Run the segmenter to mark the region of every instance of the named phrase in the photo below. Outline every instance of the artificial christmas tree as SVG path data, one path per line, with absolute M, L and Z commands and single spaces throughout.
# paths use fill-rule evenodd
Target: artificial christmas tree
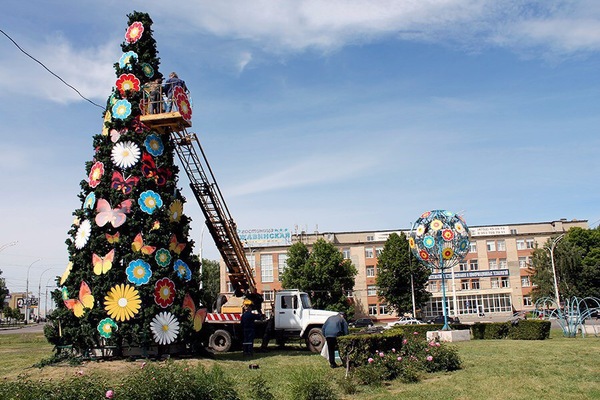
M 58 283 L 59 289 L 52 294 L 59 307 L 49 316 L 50 322 L 45 331 L 47 339 L 56 346 L 71 345 L 82 355 L 93 349 L 112 347 L 118 352 L 134 348 L 143 352 L 172 353 L 188 350 L 198 343 L 204 315 L 195 299 L 199 299 L 199 259 L 192 254 L 193 242 L 190 238 L 190 219 L 182 213 L 185 200 L 177 186 L 179 169 L 174 163 L 174 148 L 166 129 L 156 130 L 143 123 L 140 117 L 148 108 L 149 92 L 143 89 L 161 78 L 155 40 L 152 36 L 152 21 L 148 14 L 134 11 L 129 17 L 121 59 L 115 65 L 117 80 L 107 103 L 102 132 L 93 138 L 94 158 L 85 164 L 88 179 L 81 182 L 82 207 L 74 212 L 75 219 L 67 240 L 69 265 Z M 178 91 L 174 95 L 179 111 L 175 115 L 189 123 L 191 109 L 185 93 Z

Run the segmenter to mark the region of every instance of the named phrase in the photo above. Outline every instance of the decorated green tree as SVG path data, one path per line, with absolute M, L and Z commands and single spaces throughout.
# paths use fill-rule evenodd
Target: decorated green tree
M 88 179 L 81 181 L 81 208 L 74 211 L 75 220 L 68 234 L 69 265 L 58 281 L 59 289 L 52 294 L 58 306 L 50 317 L 51 324 L 45 329 L 46 336 L 51 343 L 58 345 L 71 345 L 82 353 L 91 348 L 108 345 L 121 349 L 131 346 L 147 349 L 155 345 L 159 352 L 173 353 L 192 346 L 197 340 L 205 311 L 198 309 L 199 289 L 199 259 L 192 254 L 193 241 L 189 239 L 190 219 L 183 214 L 184 199 L 178 187 L 178 169 L 174 162 L 174 148 L 165 129 L 162 134 L 142 122 L 140 117 L 147 104 L 144 99 L 144 86 L 161 77 L 155 41 L 152 36 L 152 21 L 148 14 L 136 12 L 130 14 L 120 59 L 115 65 L 117 80 L 107 103 L 102 132 L 93 137 L 94 157 L 85 165 Z M 178 102 L 181 115 L 187 120 L 192 116 L 184 93 Z

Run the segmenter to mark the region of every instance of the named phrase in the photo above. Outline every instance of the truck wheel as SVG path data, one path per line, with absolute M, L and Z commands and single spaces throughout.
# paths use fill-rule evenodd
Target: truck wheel
M 229 351 L 232 346 L 232 341 L 231 334 L 224 330 L 219 329 L 212 334 L 209 339 L 209 347 L 218 352 L 225 352 Z
M 319 353 L 324 345 L 325 339 L 320 328 L 311 328 L 306 339 L 307 346 L 310 351 L 315 353 Z

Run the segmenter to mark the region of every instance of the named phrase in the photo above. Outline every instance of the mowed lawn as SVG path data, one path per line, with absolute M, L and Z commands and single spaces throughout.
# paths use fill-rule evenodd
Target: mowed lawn
M 600 338 L 594 337 L 564 339 L 560 331 L 553 330 L 550 340 L 541 341 L 488 340 L 455 343 L 463 362 L 463 369 L 455 372 L 426 375 L 425 379 L 415 384 L 403 384 L 396 381 L 387 383 L 382 387 L 359 386 L 357 394 L 340 396 L 345 399 L 422 399 L 426 400 L 469 399 L 556 399 L 567 400 L 600 399 Z M 266 353 L 256 353 L 254 360 L 243 360 L 240 352 L 215 355 L 215 359 L 187 359 L 174 361 L 192 366 L 199 364 L 209 368 L 216 364 L 224 370 L 227 376 L 234 380 L 236 388 L 243 398 L 247 388 L 247 382 L 258 373 L 266 380 L 272 393 L 279 399 L 286 399 L 290 375 L 300 369 L 310 369 L 324 375 L 337 390 L 336 381 L 343 379 L 345 371 L 341 369 L 330 370 L 324 359 L 299 347 L 291 346 L 283 351 L 274 349 Z M 42 379 L 60 380 L 83 374 L 97 375 L 106 377 L 117 384 L 123 374 L 134 373 L 141 368 L 143 360 L 127 361 L 86 362 L 76 366 L 64 365 L 38 368 L 33 365 L 51 356 L 52 348 L 41 334 L 10 334 L 0 336 L 0 379 L 7 380 L 29 378 L 33 380 Z M 258 364 L 260 369 L 248 369 L 250 363 Z

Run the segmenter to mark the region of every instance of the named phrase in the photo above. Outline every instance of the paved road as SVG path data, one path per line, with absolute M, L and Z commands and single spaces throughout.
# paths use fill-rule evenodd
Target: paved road
M 27 325 L 24 325 L 17 328 L 0 328 L 0 334 L 13 334 L 36 333 L 42 333 L 43 331 L 44 324 L 31 324 Z

